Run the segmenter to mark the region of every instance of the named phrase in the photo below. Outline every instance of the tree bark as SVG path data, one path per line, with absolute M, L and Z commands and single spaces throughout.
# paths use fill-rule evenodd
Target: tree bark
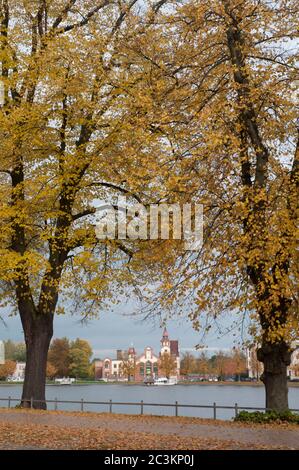
M 266 400 L 266 408 L 278 412 L 283 412 L 288 410 L 288 395 L 287 372 L 287 367 L 291 361 L 291 350 L 285 342 L 282 342 L 278 344 L 269 344 L 265 343 L 257 352 L 257 359 L 262 362 L 264 366 L 264 370 L 261 379 L 265 386 Z
M 35 317 L 31 316 L 21 323 L 23 323 L 26 345 L 26 361 L 25 378 L 22 395 L 21 406 L 25 408 L 30 408 L 31 406 L 36 409 L 46 409 L 46 398 L 45 394 L 47 357 L 51 339 L 53 335 L 53 320 L 54 316 L 51 314 L 44 314 L 42 313 Z
M 291 351 L 287 344 L 279 339 L 273 344 L 269 342 L 268 337 L 280 338 L 279 329 L 285 326 L 291 306 L 291 300 L 284 297 L 283 292 L 280 298 L 280 308 L 277 307 L 276 292 L 281 290 L 280 280 L 287 276 L 289 271 L 290 253 L 287 249 L 279 251 L 276 255 L 278 262 L 274 262 L 271 267 L 271 255 L 268 251 L 267 245 L 271 231 L 266 222 L 266 215 L 269 210 L 266 196 L 269 186 L 268 164 L 270 152 L 263 136 L 262 128 L 259 124 L 257 107 L 253 97 L 255 85 L 247 71 L 248 34 L 243 32 L 242 17 L 241 10 L 228 0 L 223 0 L 224 8 L 227 15 L 227 44 L 233 69 L 234 82 L 237 86 L 238 102 L 238 110 L 240 129 L 241 180 L 244 188 L 243 201 L 247 201 L 248 216 L 243 219 L 244 233 L 249 239 L 248 250 L 253 261 L 247 267 L 247 272 L 256 291 L 258 303 L 264 310 L 265 302 L 269 313 L 262 311 L 260 315 L 260 322 L 265 336 L 262 343 L 262 347 L 258 350 L 258 358 L 264 365 L 264 371 L 261 378 L 265 386 L 266 398 L 266 408 L 280 412 L 288 410 L 287 367 L 290 363 Z M 292 236 L 287 229 L 282 235 L 282 246 L 289 246 Z M 255 155 L 255 165 L 249 155 L 253 150 Z M 272 320 L 278 318 L 277 329 Z M 294 162 L 293 175 L 298 167 Z

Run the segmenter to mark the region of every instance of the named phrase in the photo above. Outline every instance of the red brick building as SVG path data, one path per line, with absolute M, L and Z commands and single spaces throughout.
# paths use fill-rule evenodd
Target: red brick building
M 149 346 L 145 348 L 142 354 L 138 355 L 134 347 L 132 346 L 126 351 L 118 350 L 116 359 L 114 359 L 107 357 L 102 360 L 95 361 L 95 376 L 96 380 L 104 379 L 111 380 L 128 380 L 128 370 L 130 370 L 130 363 L 131 365 L 131 379 L 138 382 L 142 382 L 147 378 L 155 378 L 163 376 L 162 371 L 159 370 L 159 361 L 162 354 L 170 354 L 173 358 L 176 365 L 176 369 L 172 376 L 179 378 L 180 372 L 180 362 L 179 345 L 178 340 L 171 340 L 165 327 L 161 341 L 161 348 L 158 354 L 155 354 L 153 348 Z

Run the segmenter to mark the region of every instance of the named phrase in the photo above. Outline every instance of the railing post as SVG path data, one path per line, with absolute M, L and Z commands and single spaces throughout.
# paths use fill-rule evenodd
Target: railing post
M 239 416 L 238 415 L 238 405 L 239 404 L 235 403 L 235 417 Z
M 207 408 L 212 408 L 213 412 L 213 419 L 216 420 L 217 418 L 217 406 L 216 402 L 213 402 L 213 406 L 208 405 Z M 34 408 L 34 402 L 37 401 L 38 403 L 43 401 L 35 400 L 32 396 L 29 400 L 22 400 L 30 403 L 31 410 Z M 169 404 L 169 406 L 175 406 L 175 416 L 178 417 L 179 415 L 179 405 L 178 401 L 175 401 L 174 405 Z M 237 417 L 239 412 L 239 408 L 238 403 L 234 403 L 234 407 L 226 407 L 235 410 L 235 417 Z M 10 396 L 6 398 L 1 399 L 8 402 L 8 408 L 11 408 L 11 403 L 14 399 Z M 144 402 L 142 399 L 140 402 L 140 415 L 144 415 Z M 111 398 L 108 403 L 109 405 L 109 413 L 112 413 L 113 402 Z M 58 409 L 58 400 L 55 396 L 54 403 L 54 408 L 56 412 Z M 78 402 L 75 403 L 80 403 L 82 413 L 84 410 L 84 400 L 83 398 Z M 296 410 L 291 410 L 296 412 L 298 412 L 297 408 Z M 240 409 L 248 409 L 243 407 Z M 262 409 L 267 410 L 267 407 Z M 119 403 L 122 404 L 127 404 L 125 403 Z M 44 402 L 47 403 L 47 400 Z M 198 406 L 205 407 L 200 405 Z M 138 405 L 138 403 L 135 404 Z

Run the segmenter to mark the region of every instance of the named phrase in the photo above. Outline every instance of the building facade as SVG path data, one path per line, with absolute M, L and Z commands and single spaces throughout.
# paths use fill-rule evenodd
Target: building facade
M 116 360 L 108 357 L 95 361 L 95 378 L 98 380 L 117 380 L 122 381 L 133 380 L 138 382 L 142 382 L 148 378 L 156 378 L 166 376 L 160 366 L 160 362 L 163 355 L 169 355 L 172 359 L 174 366 L 171 376 L 179 378 L 180 374 L 180 357 L 178 340 L 171 340 L 165 327 L 161 341 L 161 347 L 159 353 L 155 354 L 153 347 L 147 346 L 139 356 L 132 345 L 128 350 L 117 350 Z
M 16 381 L 24 381 L 25 375 L 26 362 L 16 362 L 16 365 L 15 370 L 11 377 L 11 380 Z
M 5 350 L 4 343 L 1 339 L 0 342 L 0 365 L 4 364 L 5 362 Z
M 259 379 L 263 371 L 263 364 L 257 358 L 257 345 L 247 349 L 247 362 L 248 376 L 251 378 Z M 299 339 L 292 344 L 293 351 L 291 357 L 291 362 L 287 369 L 287 375 L 290 380 L 299 379 Z

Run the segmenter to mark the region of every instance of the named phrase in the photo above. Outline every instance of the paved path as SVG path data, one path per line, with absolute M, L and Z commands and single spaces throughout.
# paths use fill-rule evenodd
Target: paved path
M 87 414 L 53 412 L 37 413 L 18 410 L 6 411 L 0 411 L 0 422 L 7 422 L 19 424 L 36 424 L 48 426 L 55 426 L 67 428 L 75 428 L 104 429 L 113 431 L 134 432 L 148 432 L 160 435 L 164 435 L 175 434 L 183 437 L 210 438 L 227 441 L 230 440 L 246 444 L 257 444 L 263 446 L 299 449 L 299 429 L 294 427 L 286 428 L 282 426 L 271 427 L 242 425 L 238 423 L 231 423 L 207 421 L 203 422 L 196 419 L 155 417 L 143 416 L 109 415 L 111 414 Z

